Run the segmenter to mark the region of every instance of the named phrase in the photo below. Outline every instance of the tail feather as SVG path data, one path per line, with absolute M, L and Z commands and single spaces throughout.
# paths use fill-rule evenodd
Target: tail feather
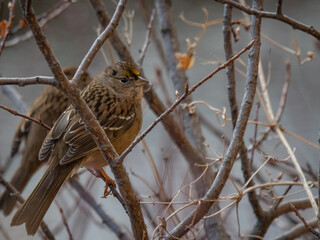
M 30 169 L 26 169 L 22 167 L 20 167 L 16 172 L 10 182 L 20 193 L 23 190 L 30 179 L 34 172 L 34 170 Z M 3 194 L 0 199 L 0 210 L 2 210 L 5 216 L 8 216 L 12 211 L 15 206 L 16 202 L 16 198 L 8 191 L 6 190 Z
M 28 234 L 31 235 L 35 234 L 43 218 L 51 204 L 57 193 L 74 168 L 74 164 L 70 164 L 62 166 L 52 163 L 49 167 L 44 175 L 34 190 L 29 197 L 18 210 L 15 214 L 12 220 L 11 225 L 12 226 L 20 225 L 24 223 L 26 224 L 26 229 Z

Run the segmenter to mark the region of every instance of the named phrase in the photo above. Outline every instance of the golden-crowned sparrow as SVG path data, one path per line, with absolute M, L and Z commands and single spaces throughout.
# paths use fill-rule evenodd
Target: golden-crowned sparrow
M 11 225 L 19 225 L 25 223 L 26 227 L 27 233 L 31 235 L 35 234 L 44 216 L 61 186 L 79 167 L 83 166 L 96 170 L 108 164 L 102 156 L 96 144 L 89 133 L 85 128 L 84 124 L 80 116 L 71 105 L 58 119 L 44 141 L 41 149 L 39 153 L 39 159 L 42 160 L 49 158 L 49 167 L 36 187 L 29 197 L 19 209 L 14 216 Z M 149 82 L 139 77 L 139 72 L 131 64 L 124 62 L 119 62 L 105 69 L 102 73 L 98 74 L 90 84 L 80 93 L 103 128 L 118 154 L 121 154 L 131 143 L 135 138 L 141 128 L 142 120 L 141 100 L 143 95 L 142 86 Z
M 41 147 L 42 143 L 48 132 L 45 128 L 29 120 L 23 118 L 19 124 L 13 139 L 10 156 L 11 158 L 16 155 L 22 142 L 25 144 L 21 162 L 10 182 L 19 192 L 21 192 L 35 172 L 40 168 L 45 161 L 38 161 L 38 153 Z M 40 118 L 42 122 L 51 127 L 57 119 L 70 104 L 65 94 L 57 88 L 51 86 L 47 86 L 33 103 L 27 115 L 36 119 Z M 0 207 L 3 211 L 4 215 L 9 215 L 14 207 L 16 202 L 15 197 L 10 195 L 9 191 L 5 191 L 0 199 Z M 86 72 L 82 79 L 78 82 L 78 86 L 81 90 L 93 80 Z M 71 79 L 77 70 L 77 67 L 64 67 L 64 72 L 69 79 Z

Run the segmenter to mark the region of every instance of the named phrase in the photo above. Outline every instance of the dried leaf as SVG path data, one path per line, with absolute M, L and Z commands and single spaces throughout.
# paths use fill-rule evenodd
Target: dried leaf
M 4 20 L 0 22 L 0 38 L 1 38 L 5 35 L 8 24 L 8 21 Z
M 19 27 L 21 28 L 25 28 L 27 25 L 27 21 L 26 23 L 25 19 L 21 19 L 19 22 Z
M 194 65 L 194 62 L 195 58 L 193 53 L 188 53 L 188 52 L 186 53 L 175 53 L 175 56 L 179 62 L 177 65 L 177 68 L 186 70 L 190 68 Z

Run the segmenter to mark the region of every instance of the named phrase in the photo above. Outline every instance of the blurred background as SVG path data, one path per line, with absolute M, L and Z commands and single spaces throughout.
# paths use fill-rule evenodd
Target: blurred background
M 320 117 L 319 43 L 313 37 L 272 19 L 262 19 L 262 33 L 278 43 L 292 49 L 301 48 L 301 59 L 306 58 L 307 52 L 312 51 L 315 58 L 301 66 L 294 55 L 280 48 L 263 38 L 261 48 L 261 59 L 264 72 L 268 82 L 268 88 L 274 112 L 277 110 L 286 73 L 285 60 L 291 61 L 291 79 L 286 106 L 281 122 L 283 128 L 317 145 Z M 88 1 L 76 1 L 44 27 L 44 32 L 61 66 L 78 66 L 96 38 L 99 25 L 97 18 Z M 192 181 L 185 162 L 178 149 L 172 142 L 160 123 L 145 139 L 161 176 L 170 175 L 171 180 L 164 183 L 170 197 L 174 196 L 181 186 Z M 55 199 L 64 209 L 74 239 L 118 239 L 86 205 L 69 185 L 65 184 L 64 191 Z M 33 38 L 3 50 L 0 60 L 0 76 L 5 77 L 52 76 L 51 72 Z M 223 47 L 222 23 L 208 26 L 197 47 L 194 67 L 186 70 L 191 86 L 213 71 L 217 67 L 212 62 L 224 62 L 225 57 Z M 202 29 L 186 24 L 178 17 L 183 12 L 186 19 L 201 23 L 205 20 L 202 8 L 208 9 L 209 20 L 223 19 L 223 5 L 214 1 L 176 0 L 173 4 L 181 51 L 186 52 L 187 48 L 186 39 L 194 40 Z M 142 202 L 151 202 L 155 194 L 138 176 L 142 176 L 150 185 L 155 187 L 154 175 L 148 160 L 148 156 L 141 142 L 125 160 L 125 165 L 135 188 Z M 114 197 L 102 198 L 104 183 L 91 177 L 90 173 L 81 169 L 80 180 L 105 211 L 130 230 L 130 223 L 122 207 Z M 219 109 L 226 107 L 228 117 L 230 117 L 229 105 L 227 96 L 225 71 L 221 71 L 197 90 L 193 95 L 193 100 L 202 100 Z M 320 2 L 312 0 L 292 0 L 283 2 L 283 13 L 307 25 L 311 25 L 316 29 L 320 30 Z M 146 76 L 153 84 L 156 91 L 164 101 L 165 97 L 156 79 L 155 69 L 160 68 L 171 99 L 175 99 L 175 89 L 159 57 L 152 38 L 144 60 L 143 68 Z M 145 21 L 142 19 L 138 1 L 129 1 L 126 10 L 128 14 L 133 13 L 132 43 L 129 47 L 133 56 L 137 61 L 144 42 L 147 28 Z M 20 118 L 0 109 L 0 163 L 4 165 L 9 154 L 12 138 Z M 302 167 L 308 165 L 317 173 L 319 155 L 319 150 L 292 137 L 286 136 Z M 63 225 L 57 205 L 53 203 L 44 219 L 58 239 L 67 239 L 68 235 Z M 227 137 L 231 138 L 232 128 L 230 121 L 226 126 L 218 125 L 216 114 L 203 105 L 195 105 L 198 111 Z M 254 216 L 245 198 L 240 204 L 241 233 L 248 233 L 254 223 Z M 0 213 L 1 228 L 9 235 L 10 239 L 28 239 L 23 226 L 11 228 L 10 223 L 12 215 L 6 218 Z M 289 156 L 272 133 L 263 146 L 266 153 L 281 159 Z M 29 107 L 44 86 L 31 85 L 24 87 L 13 86 L 21 95 L 25 103 Z M 203 133 L 207 143 L 223 156 L 225 146 L 221 137 L 213 134 L 203 125 Z M 266 234 L 265 239 L 271 239 L 289 229 L 286 221 L 280 219 Z M 105 68 L 106 62 L 101 52 L 95 58 L 89 69 L 89 73 L 94 76 Z M 250 39 L 247 31 L 240 27 L 239 41 L 234 43 L 234 53 L 238 52 L 247 45 Z M 56 1 L 33 0 L 32 4 L 37 14 L 47 11 Z M 43 166 L 29 183 L 22 195 L 26 198 L 40 179 L 45 169 Z M 156 118 L 144 101 L 144 120 L 142 130 L 151 124 Z M 245 77 L 236 73 L 238 103 L 240 103 L 244 91 Z M 8 181 L 18 165 L 21 155 L 18 155 L 3 175 Z M 267 178 L 277 178 L 281 170 L 267 166 L 261 172 Z M 15 110 L 17 106 L 2 92 L 0 92 L 0 104 Z M 163 216 L 164 207 L 157 205 L 153 206 L 149 204 L 148 209 L 155 216 Z M 249 125 L 244 139 L 249 146 L 254 133 L 254 125 Z M 264 8 L 268 11 L 275 11 L 277 1 L 265 1 Z M 242 179 L 239 160 L 231 171 L 234 176 Z M 235 222 L 235 208 L 225 216 L 226 224 Z M 234 187 L 229 182 L 224 190 L 222 196 L 235 192 Z M 115 8 L 115 3 L 111 1 L 104 1 L 110 15 Z M 257 167 L 264 161 L 260 153 L 256 152 L 254 163 Z M 234 228 L 227 229 L 233 240 L 237 238 L 237 228 L 234 223 Z M 124 38 L 125 23 L 123 19 L 118 27 L 119 34 Z M 239 11 L 234 9 L 233 20 L 241 19 L 244 15 Z M 18 3 L 15 13 L 17 22 L 22 18 Z M 259 122 L 268 122 L 260 109 Z M 153 28 L 161 39 L 156 18 Z M 236 67 L 245 72 L 247 68 L 237 62 Z M 4 7 L 3 18 L 7 19 L 8 10 Z M 251 121 L 255 116 L 256 104 L 251 115 Z M 103 48 L 109 58 L 108 48 L 106 44 Z M 208 148 L 209 156 L 216 157 L 214 153 Z M 305 192 L 293 198 L 306 197 Z M 149 8 L 153 9 L 154 3 L 148 1 Z M 240 58 L 246 62 L 247 53 Z M 264 128 L 259 126 L 258 131 L 262 132 Z M 9 1 L 2 1 L 5 7 Z M 154 229 L 149 226 L 150 235 Z M 35 235 L 34 239 L 39 239 L 40 235 Z M 187 211 L 180 216 L 186 216 Z M 306 215 L 313 213 L 306 211 Z

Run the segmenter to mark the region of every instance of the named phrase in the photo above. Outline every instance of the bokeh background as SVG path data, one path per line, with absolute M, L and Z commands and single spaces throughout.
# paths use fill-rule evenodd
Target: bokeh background
M 270 19 L 262 19 L 262 33 L 283 45 L 293 49 L 292 42 L 297 41 L 301 50 L 302 59 L 306 56 L 307 51 L 312 51 L 316 58 L 300 66 L 295 56 L 262 39 L 261 58 L 265 73 L 269 80 L 268 87 L 274 111 L 277 109 L 286 72 L 284 63 L 288 59 L 291 63 L 291 80 L 287 103 L 281 123 L 284 128 L 316 144 L 319 132 L 320 113 L 319 46 L 315 39 L 305 33 L 294 30 L 286 24 Z M 47 24 L 44 31 L 58 60 L 62 66 L 79 65 L 97 36 L 98 21 L 88 1 L 75 1 L 68 9 Z M 160 123 L 145 139 L 156 162 L 159 172 L 169 171 L 172 175 L 172 183 L 167 188 L 172 195 L 184 184 L 191 181 L 185 162 Z M 4 77 L 22 77 L 42 75 L 51 76 L 51 72 L 37 46 L 33 38 L 5 49 L 0 58 L 0 75 Z M 74 239 L 118 239 L 102 222 L 79 198 L 78 203 L 70 202 L 70 195 L 78 198 L 76 194 L 67 183 L 57 200 L 64 208 Z M 224 61 L 222 24 L 209 26 L 197 48 L 195 64 L 187 73 L 191 85 L 196 83 L 216 68 L 207 61 Z M 223 5 L 213 1 L 177 0 L 173 2 L 177 27 L 182 52 L 187 50 L 185 39 L 192 39 L 200 33 L 201 29 L 188 25 L 179 19 L 179 15 L 182 11 L 187 19 L 198 22 L 203 22 L 203 6 L 208 10 L 210 20 L 223 18 Z M 125 166 L 130 174 L 134 186 L 140 196 L 152 195 L 150 189 L 132 173 L 142 176 L 153 186 L 154 178 L 141 143 L 125 160 Z M 221 71 L 196 91 L 193 96 L 194 100 L 203 100 L 217 108 L 226 107 L 229 115 L 225 72 Z M 320 2 L 313 0 L 290 0 L 283 3 L 284 13 L 308 25 L 320 30 Z M 88 172 L 81 173 L 80 179 L 103 208 L 108 213 L 124 225 L 130 228 L 129 222 L 121 205 L 111 196 L 106 199 L 101 198 L 105 184 L 100 181 L 94 181 Z M 166 85 L 173 100 L 175 96 L 172 83 L 159 58 L 152 40 L 143 63 L 144 72 L 162 98 L 163 94 L 155 78 L 155 68 L 160 66 Z M 13 135 L 20 119 L 0 109 L 0 162 L 5 163 L 8 156 Z M 139 7 L 137 1 L 128 1 L 127 11 L 134 10 L 132 43 L 130 49 L 133 56 L 137 60 L 144 41 L 147 27 L 140 15 Z M 288 136 L 289 143 L 296 149 L 296 155 L 301 165 L 305 166 L 307 162 L 316 170 L 318 165 L 319 153 L 317 149 Z M 58 239 L 67 239 L 68 235 L 64 227 L 57 206 L 53 204 L 45 218 L 46 221 Z M 10 223 L 12 215 L 6 218 L 0 213 L 1 227 L 10 235 L 10 239 L 33 239 L 25 235 L 24 226 L 11 228 Z M 224 127 L 218 124 L 214 113 L 205 106 L 197 105 L 197 109 L 203 116 L 224 133 L 226 137 L 231 137 L 231 123 Z M 241 231 L 245 233 L 251 228 L 254 222 L 254 217 L 248 205 L 244 204 L 240 207 Z M 28 107 L 44 86 L 14 87 L 22 96 Z M 213 135 L 207 128 L 203 127 L 203 133 L 208 144 L 223 155 L 224 147 L 221 137 Z M 100 52 L 95 58 L 88 70 L 93 77 L 107 65 Z M 283 158 L 288 157 L 282 147 L 274 148 L 273 139 L 265 147 L 266 151 L 276 157 Z M 55 1 L 34 0 L 32 3 L 37 14 L 47 10 Z M 240 40 L 234 44 L 234 52 L 241 50 L 249 41 L 248 33 L 241 27 Z M 45 167 L 43 167 L 32 179 L 23 193 L 22 197 L 27 197 L 41 177 Z M 143 130 L 154 121 L 155 116 L 144 102 L 144 114 Z M 269 230 L 264 239 L 272 239 L 287 228 L 284 222 Z M 240 103 L 244 89 L 245 78 L 237 73 L 237 98 Z M 21 159 L 19 155 L 12 163 L 3 176 L 9 180 Z M 0 91 L 0 104 L 13 109 L 18 108 Z M 265 10 L 274 11 L 277 1 L 265 1 Z M 245 134 L 246 144 L 250 144 L 249 139 L 253 137 L 253 125 Z M 114 10 L 115 4 L 110 0 L 104 2 L 111 14 Z M 241 177 L 240 165 L 237 161 L 232 173 Z M 148 208 L 154 215 L 162 213 L 157 206 Z M 243 17 L 240 11 L 234 10 L 233 21 Z M 236 191 L 231 185 L 226 187 L 222 195 Z M 237 239 L 237 227 L 229 231 L 232 238 Z M 231 213 L 230 217 L 226 218 L 226 224 L 233 223 L 235 214 Z M 166 171 L 164 162 L 167 157 L 171 163 L 170 169 Z M 19 5 L 16 6 L 16 20 L 21 17 Z M 280 171 L 272 169 L 270 175 L 276 178 Z M 124 22 L 121 20 L 118 30 L 122 36 Z M 154 24 L 154 30 L 158 32 L 158 20 Z M 262 112 L 258 120 L 266 122 Z M 257 166 L 259 166 L 259 153 L 256 152 Z M 150 8 L 154 5 L 152 1 L 147 1 Z M 247 60 L 246 53 L 241 59 Z M 2 15 L 7 19 L 7 11 Z M 245 67 L 237 64 L 245 72 Z M 107 46 L 103 48 L 108 55 Z M 142 198 L 143 202 L 151 199 Z M 255 116 L 253 110 L 251 120 Z M 34 239 L 40 238 L 37 234 Z

